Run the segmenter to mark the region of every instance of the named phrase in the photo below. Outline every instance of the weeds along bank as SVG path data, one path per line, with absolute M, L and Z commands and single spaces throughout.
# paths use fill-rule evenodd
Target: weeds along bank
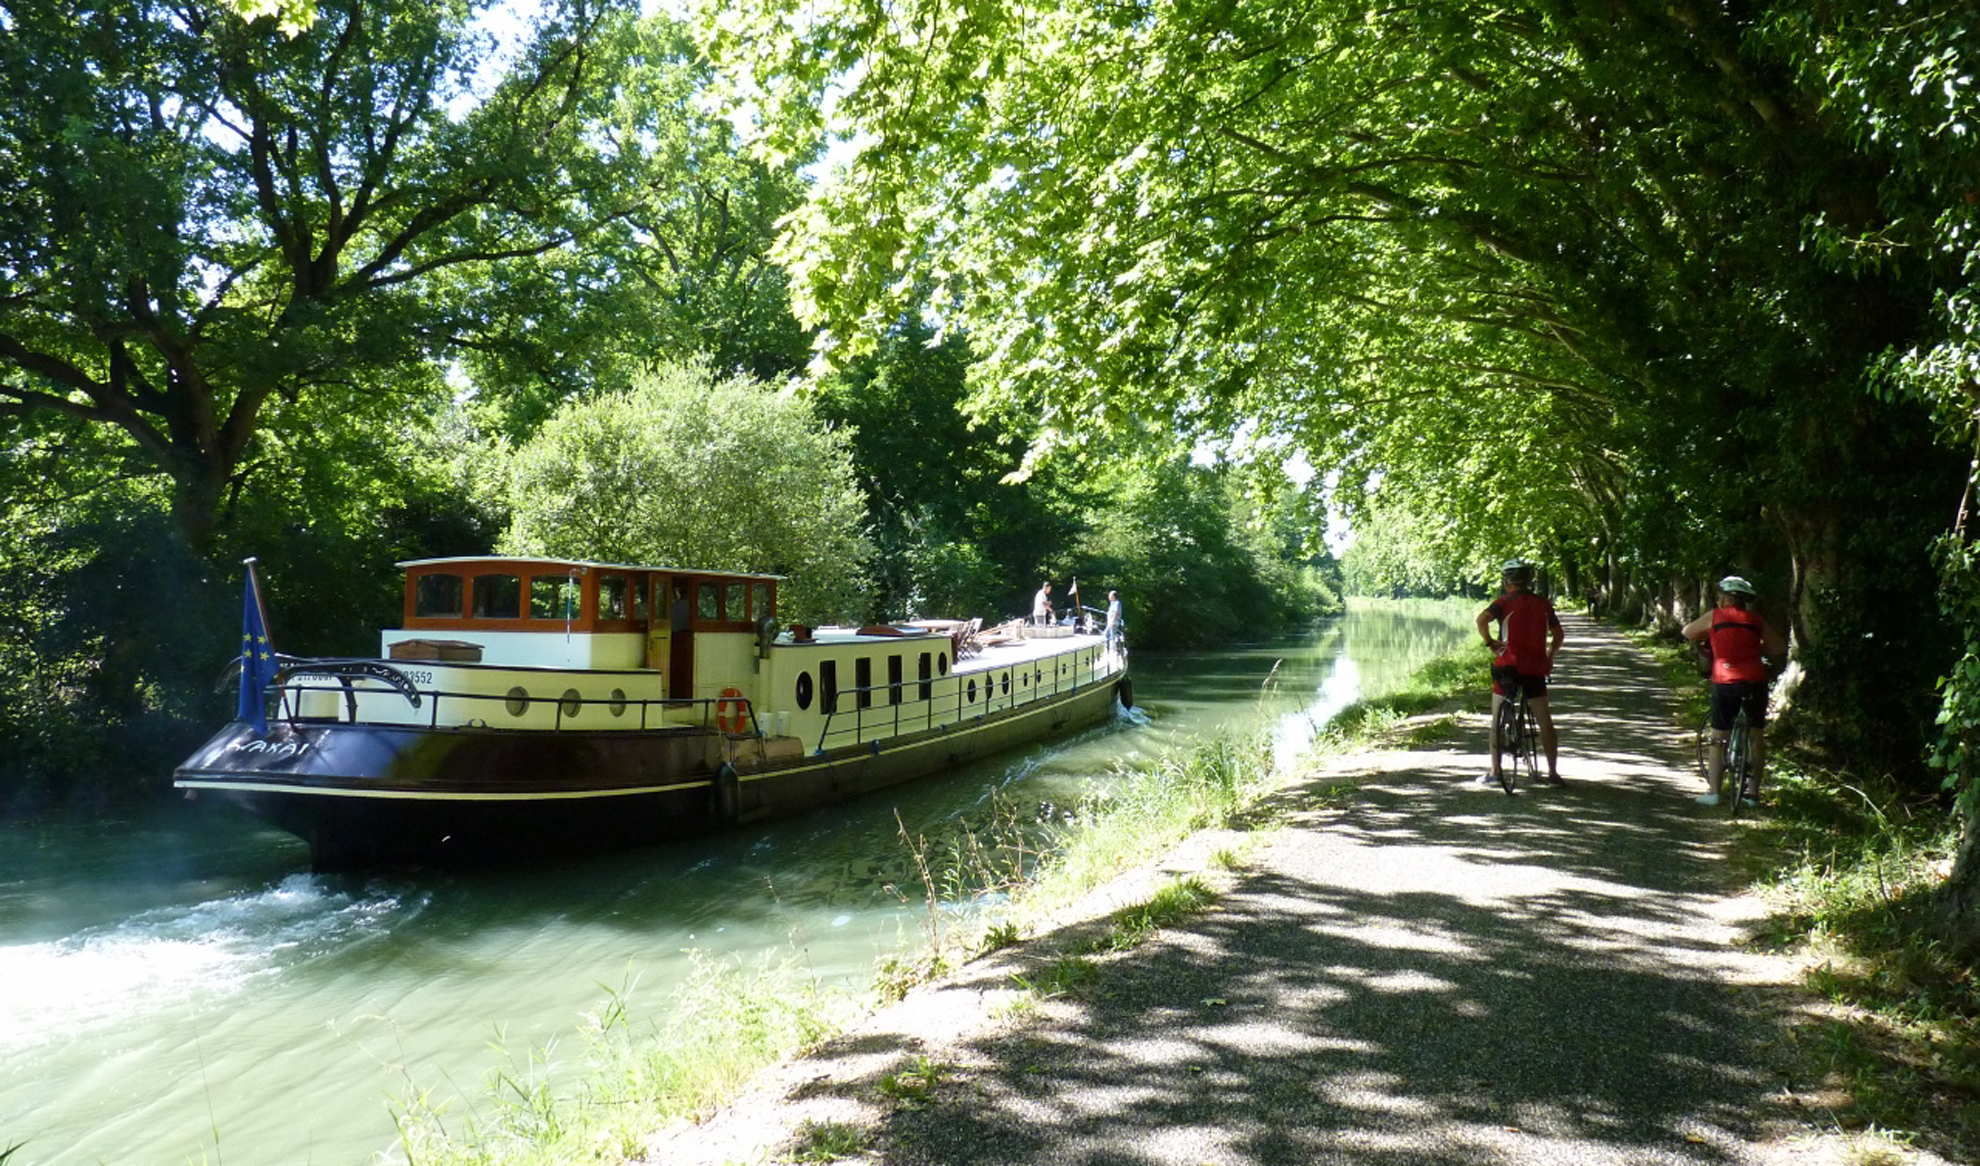
M 491 1075 L 479 1100 L 442 1102 L 437 1090 L 410 1082 L 395 1107 L 406 1159 L 415 1166 L 558 1165 L 586 1161 L 615 1162 L 636 1157 L 654 1129 L 713 1110 L 758 1071 L 815 1045 L 873 1008 L 983 952 L 1022 941 L 1055 912 L 1121 873 L 1157 857 L 1199 830 L 1243 825 L 1246 809 L 1282 779 L 1272 771 L 1272 744 L 1261 734 L 1196 741 L 1138 767 L 1121 768 L 1085 803 L 1049 821 L 996 801 L 971 827 L 936 843 L 902 830 L 921 885 L 914 889 L 926 906 L 917 942 L 881 962 L 872 992 L 864 995 L 823 988 L 795 956 L 750 967 L 707 962 L 654 1014 L 644 1014 L 633 984 L 614 992 L 559 1047 L 498 1051 L 505 1064 Z M 1467 651 L 1433 663 L 1391 696 L 1349 707 L 1314 742 L 1318 750 L 1350 750 L 1419 711 L 1478 685 L 1478 659 Z M 1119 927 L 1125 943 L 1137 935 L 1135 920 L 1147 915 L 1149 927 L 1202 903 L 1208 891 L 1186 885 L 1167 889 Z
M 411 1093 L 399 1108 L 411 1163 L 560 1163 L 631 1159 L 654 1129 L 714 1109 L 759 1069 L 814 1045 L 882 1000 L 986 950 L 1022 940 L 1055 910 L 1203 828 L 1246 825 L 1252 803 L 1278 783 L 1262 740 L 1230 738 L 1198 743 L 1131 772 L 1065 820 L 1046 825 L 999 806 L 952 843 L 903 837 L 915 856 L 927 909 L 918 945 L 887 960 L 869 997 L 824 990 L 793 961 L 750 968 L 705 964 L 661 1016 L 643 1016 L 617 993 L 565 1044 L 577 1046 L 552 1073 L 550 1050 L 530 1050 L 493 1077 L 485 1099 L 464 1109 L 442 1110 Z M 1788 746 L 1770 761 L 1773 803 L 1763 815 L 1741 821 L 1737 860 L 1771 908 L 1762 943 L 1802 959 L 1806 987 L 1827 1005 L 1784 1036 L 1829 1089 L 1821 1101 L 1840 1129 L 1860 1132 L 1870 1162 L 1885 1143 L 1922 1145 L 1957 1161 L 1980 1161 L 1980 983 L 1931 944 L 1924 928 L 1930 890 L 1943 879 L 1957 839 L 1945 808 L 1907 798 L 1891 783 L 1822 768 Z M 1335 752 L 1444 742 L 1485 705 L 1479 657 L 1467 649 L 1429 664 L 1398 692 L 1347 708 L 1316 739 L 1315 748 Z M 1671 687 L 1694 706 L 1681 717 L 1687 726 L 1703 720 L 1703 688 L 1674 649 L 1645 642 L 1666 664 Z M 1200 889 L 1180 885 L 1149 910 L 1190 910 Z M 1078 961 L 1062 962 L 1064 975 L 1079 975 Z
M 1759 942 L 1801 964 L 1803 985 L 1826 1006 L 1810 1011 L 1808 1023 L 1782 1030 L 1793 1051 L 1831 1091 L 1824 1101 L 1837 1125 L 1871 1141 L 1920 1146 L 1955 1161 L 1980 1161 L 1980 973 L 1950 955 L 1931 935 L 1933 896 L 1950 875 L 1959 840 L 1959 820 L 1944 800 L 1924 795 L 1890 775 L 1835 767 L 1796 743 L 1791 722 L 1769 736 L 1766 811 L 1740 821 L 1735 860 L 1769 909 Z M 1646 635 L 1638 640 L 1656 656 L 1680 702 L 1683 731 L 1704 724 L 1707 695 L 1686 651 L 1668 640 Z

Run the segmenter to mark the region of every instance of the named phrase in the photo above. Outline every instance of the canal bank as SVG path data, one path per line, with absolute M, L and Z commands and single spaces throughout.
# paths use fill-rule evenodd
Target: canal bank
M 1332 757 L 1305 768 L 1257 807 L 1258 831 L 1199 834 L 1159 862 L 1121 877 L 1042 925 L 1028 942 L 984 956 L 942 983 L 925 987 L 809 1056 L 764 1075 L 746 1095 L 705 1122 L 658 1132 L 639 1161 L 681 1166 L 793 1158 L 885 1164 L 1133 1161 L 1155 1163 L 1811 1163 L 1861 1161 L 1825 1118 L 1825 1090 L 1785 1053 L 1816 1007 L 1796 985 L 1794 965 L 1744 942 L 1761 911 L 1726 864 L 1732 826 L 1690 800 L 1699 787 L 1654 664 L 1615 633 L 1572 616 L 1554 696 L 1568 787 L 1506 795 L 1471 782 L 1485 767 L 1483 712 L 1442 710 L 1407 727 L 1418 748 Z M 1126 947 L 1111 917 L 1181 879 L 1213 887 L 1215 904 Z
M 779 995 L 768 974 L 788 965 L 804 991 L 859 993 L 872 981 L 876 962 L 921 942 L 932 914 L 962 920 L 976 909 L 970 900 L 926 902 L 903 828 L 935 858 L 973 844 L 991 815 L 1059 816 L 1185 741 L 1237 728 L 1307 735 L 1345 702 L 1389 684 L 1462 640 L 1469 614 L 1434 603 L 1367 604 L 1295 641 L 1173 656 L 1136 653 L 1136 709 L 1103 726 L 839 807 L 678 845 L 515 871 L 313 875 L 297 842 L 217 805 L 173 801 L 145 812 L 0 825 L 0 1151 L 23 1142 L 7 1166 L 68 1166 L 127 1161 L 400 1162 L 409 1119 L 437 1112 L 450 1132 L 554 1125 L 547 1095 L 584 1093 L 596 1036 L 679 1032 L 679 1019 L 727 1021 L 721 1003 Z M 711 1058 L 690 1047 L 685 1071 L 702 1080 Z M 506 1112 L 518 1082 L 536 1109 Z M 739 1019 L 751 1027 L 776 1021 L 759 1009 Z

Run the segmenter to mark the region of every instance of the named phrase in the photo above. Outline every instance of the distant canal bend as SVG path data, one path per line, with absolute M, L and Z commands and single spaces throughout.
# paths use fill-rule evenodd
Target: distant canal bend
M 884 885 L 913 882 L 894 816 L 930 833 L 983 803 L 993 789 L 1019 804 L 1071 804 L 1119 759 L 1156 754 L 1175 738 L 1270 722 L 1287 754 L 1348 702 L 1389 688 L 1470 635 L 1467 604 L 1361 605 L 1301 642 L 1189 655 L 1138 654 L 1131 665 L 1138 711 L 1079 735 L 854 803 L 708 840 L 532 871 L 335 878 L 310 875 L 301 843 L 240 817 L 172 803 L 142 817 L 0 826 L 0 1151 L 23 1142 L 7 1166 L 193 1162 L 359 1164 L 395 1160 L 391 1103 L 420 1087 L 459 1088 L 468 1107 L 497 1061 L 492 1039 L 518 1053 L 563 1036 L 630 977 L 653 1003 L 687 972 L 690 951 L 754 962 L 764 953 L 803 949 L 805 962 L 826 982 L 864 983 L 878 958 L 918 932 L 918 906 L 904 906 Z

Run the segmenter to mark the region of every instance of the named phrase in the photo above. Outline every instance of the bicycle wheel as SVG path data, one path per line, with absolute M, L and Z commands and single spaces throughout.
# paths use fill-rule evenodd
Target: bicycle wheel
M 1735 720 L 1728 740 L 1725 767 L 1722 779 L 1721 794 L 1730 805 L 1730 815 L 1738 819 L 1748 788 L 1751 766 L 1751 748 L 1750 727 L 1743 711 Z
M 1519 710 L 1512 698 L 1501 701 L 1494 717 L 1493 734 L 1499 753 L 1498 780 L 1507 794 L 1515 793 L 1516 773 L 1519 762 Z
M 1520 752 L 1524 768 L 1524 779 L 1530 784 L 1539 784 L 1543 773 L 1540 762 L 1540 734 L 1536 718 L 1523 700 L 1520 707 L 1520 724 L 1519 728 Z

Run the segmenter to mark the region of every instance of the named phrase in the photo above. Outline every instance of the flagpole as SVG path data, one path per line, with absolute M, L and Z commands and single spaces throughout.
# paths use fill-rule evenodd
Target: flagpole
M 236 715 L 265 736 L 268 730 L 266 715 L 266 689 L 274 680 L 276 666 L 271 639 L 268 634 L 266 614 L 255 568 L 256 559 L 252 557 L 243 560 L 246 571 L 243 614 L 241 678 Z
M 251 556 L 242 560 L 248 575 L 248 584 L 251 589 L 262 629 L 266 634 L 268 627 L 267 614 L 256 570 L 257 557 Z M 270 641 L 272 647 L 272 635 Z

